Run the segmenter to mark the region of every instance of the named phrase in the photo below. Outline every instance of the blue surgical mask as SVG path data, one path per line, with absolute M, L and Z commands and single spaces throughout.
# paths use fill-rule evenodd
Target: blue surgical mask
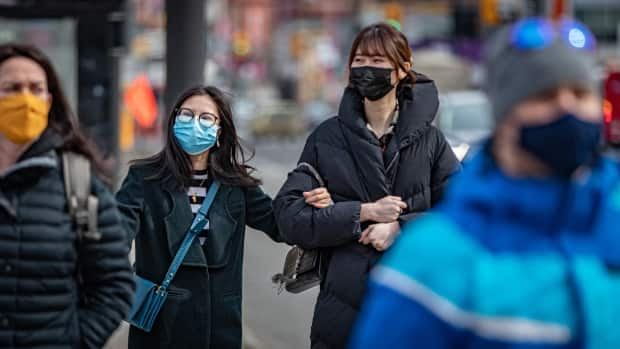
M 176 121 L 173 126 L 173 130 L 175 137 L 185 152 L 191 155 L 197 155 L 213 147 L 217 140 L 217 135 L 219 128 L 216 124 L 208 127 L 200 126 L 193 118 L 191 122 L 180 122 Z
M 602 124 L 584 121 L 572 114 L 568 113 L 552 122 L 541 126 L 525 127 L 521 129 L 521 146 L 552 169 L 555 174 L 566 177 L 570 176 L 578 167 L 590 163 L 596 155 L 600 140 L 602 128 Z

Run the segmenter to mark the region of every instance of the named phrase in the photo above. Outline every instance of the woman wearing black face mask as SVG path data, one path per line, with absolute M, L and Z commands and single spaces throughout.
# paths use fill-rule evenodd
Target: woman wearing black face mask
M 312 348 L 343 348 L 361 303 L 368 272 L 385 250 L 390 247 L 403 224 L 429 209 L 440 200 L 447 178 L 459 168 L 459 163 L 440 131 L 431 125 L 438 106 L 437 88 L 431 79 L 412 71 L 412 54 L 405 36 L 390 25 L 376 24 L 363 29 L 354 40 L 349 57 L 350 83 L 344 92 L 338 115 L 324 122 L 309 137 L 299 161 L 313 165 L 323 178 L 334 202 L 332 206 L 320 210 L 302 206 L 303 198 L 298 194 L 311 188 L 305 186 L 310 182 L 298 170 L 291 174 L 275 200 L 275 209 L 281 233 L 286 240 L 306 248 L 320 248 L 327 263 L 327 271 L 316 306 L 311 334 Z

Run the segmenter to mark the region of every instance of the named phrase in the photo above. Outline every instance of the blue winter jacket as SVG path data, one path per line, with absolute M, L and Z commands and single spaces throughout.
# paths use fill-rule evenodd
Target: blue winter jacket
M 367 297 L 350 344 L 350 348 L 426 348 L 521 348 L 620 348 L 620 203 L 619 166 L 610 160 L 602 158 L 580 181 L 569 181 L 558 178 L 538 179 L 517 179 L 508 177 L 500 171 L 487 153 L 481 151 L 454 180 L 444 201 L 434 213 L 407 226 L 396 243 L 373 271 Z

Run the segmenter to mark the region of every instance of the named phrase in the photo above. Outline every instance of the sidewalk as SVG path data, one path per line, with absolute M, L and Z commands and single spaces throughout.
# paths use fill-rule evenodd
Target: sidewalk
M 123 322 L 119 328 L 104 347 L 104 349 L 126 349 L 128 345 L 128 334 L 129 326 L 127 322 Z M 244 335 L 243 342 L 243 349 L 265 349 L 265 347 L 260 343 L 255 335 L 250 328 L 244 327 L 243 331 Z

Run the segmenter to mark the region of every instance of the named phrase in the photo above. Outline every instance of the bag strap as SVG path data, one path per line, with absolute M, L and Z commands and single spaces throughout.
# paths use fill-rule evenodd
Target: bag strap
M 68 206 L 68 210 L 71 217 L 76 226 L 79 240 L 88 239 L 97 240 L 101 240 L 101 235 L 98 231 L 98 198 L 91 193 L 91 170 L 90 161 L 84 155 L 72 152 L 62 152 L 62 162 L 65 190 Z
M 220 183 L 218 181 L 214 181 L 209 188 L 207 195 L 202 205 L 196 215 L 190 227 L 187 232 L 183 241 L 172 262 L 160 287 L 159 291 L 164 291 L 168 288 L 190 247 L 194 239 L 203 229 L 207 222 L 207 214 L 211 206 L 220 187 Z
M 302 168 L 306 168 L 311 173 L 314 178 L 318 183 L 320 187 L 322 187 L 327 188 L 326 184 L 315 167 L 314 167 L 310 164 L 306 162 L 300 162 L 297 167 L 298 169 Z M 334 203 L 333 200 L 330 200 L 330 205 Z
M 300 162 L 297 167 L 300 168 L 305 168 L 310 171 L 313 176 L 317 182 L 318 182 L 320 187 L 325 187 L 325 184 L 322 178 L 316 169 L 310 164 L 306 162 Z

